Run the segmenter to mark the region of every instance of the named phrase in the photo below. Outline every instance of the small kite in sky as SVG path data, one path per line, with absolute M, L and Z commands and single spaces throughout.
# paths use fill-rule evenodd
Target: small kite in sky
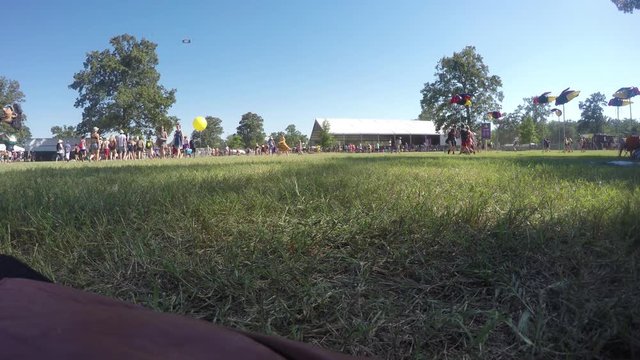
M 621 107 L 622 106 L 627 106 L 633 103 L 630 100 L 616 97 L 610 100 L 609 99 L 608 105 L 611 106 Z
M 550 92 L 546 92 L 538 96 L 533 98 L 534 105 L 535 104 L 545 104 L 553 102 L 555 99 L 556 101 L 556 96 L 549 96 Z
M 182 43 L 185 44 L 189 44 L 191 43 L 191 39 L 186 38 L 182 40 Z
M 556 98 L 555 104 L 556 106 L 565 104 L 567 103 L 578 96 L 579 96 L 580 92 L 581 91 L 570 90 L 570 88 L 566 88 L 566 89 L 562 91 L 560 95 Z
M 467 107 L 471 106 L 471 99 L 473 95 L 472 94 L 464 93 L 460 93 L 462 94 L 457 94 L 452 97 L 449 103 L 451 104 L 455 104 L 462 105 L 466 107 Z
M 562 111 L 561 110 L 557 108 L 553 108 L 552 110 L 551 108 L 551 112 L 552 112 L 558 117 L 560 117 L 562 115 Z
M 612 95 L 616 98 L 623 99 L 629 99 L 637 95 L 640 95 L 640 89 L 637 88 L 639 87 L 624 87 L 626 88 L 621 88 Z M 616 106 L 620 106 L 618 105 L 613 105 Z

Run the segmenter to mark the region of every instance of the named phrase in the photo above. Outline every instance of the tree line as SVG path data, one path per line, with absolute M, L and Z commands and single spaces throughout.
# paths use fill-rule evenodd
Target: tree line
M 135 136 L 152 136 L 158 128 L 172 129 L 180 119 L 167 113 L 175 101 L 176 89 L 167 89 L 159 83 L 157 45 L 145 39 L 139 40 L 128 33 L 111 38 L 109 49 L 88 53 L 82 70 L 74 74 L 69 88 L 78 92 L 74 107 L 83 109 L 82 120 L 76 125 L 53 126 L 50 133 L 59 138 L 77 137 L 89 133 L 93 127 L 100 127 L 102 134 L 122 130 Z M 490 73 L 489 68 L 473 46 L 468 46 L 448 57 L 444 57 L 436 64 L 435 81 L 424 83 L 419 119 L 433 121 L 438 130 L 458 125 L 468 125 L 477 130 L 479 123 L 488 122 L 487 113 L 499 110 L 504 97 L 501 78 Z M 547 121 L 551 114 L 550 105 L 534 105 L 531 98 L 524 98 L 522 104 L 493 125 L 499 136 L 520 137 L 522 142 L 537 142 L 553 133 L 553 121 Z M 226 145 L 233 148 L 251 148 L 265 141 L 264 120 L 258 113 L 246 112 L 241 118 L 235 132 L 223 139 L 222 119 L 212 116 L 205 116 L 209 126 L 202 132 L 194 131 L 191 136 L 199 146 L 220 147 Z M 597 92 L 579 103 L 581 118 L 575 123 L 570 121 L 569 127 L 579 133 L 600 133 L 607 132 L 613 135 L 623 135 L 637 130 L 638 122 L 631 119 L 613 119 L 605 116 L 603 107 L 607 105 L 605 95 Z M 25 97 L 17 81 L 0 77 L 0 101 L 4 104 L 23 102 Z M 308 139 L 292 123 L 281 132 L 269 134 L 275 139 L 284 134 L 290 144 L 307 143 Z M 472 94 L 472 104 L 468 106 L 456 106 L 449 103 L 453 94 Z M 621 11 L 630 12 L 638 8 L 640 0 L 626 1 L 612 0 Z M 332 140 L 328 123 L 323 124 L 320 145 L 330 147 Z M 31 136 L 30 129 L 25 125 L 16 136 L 20 143 Z M 4 123 L 0 125 L 0 131 L 10 131 Z M 568 124 L 562 123 L 565 130 Z
M 176 89 L 167 89 L 159 83 L 160 75 L 156 69 L 158 62 L 156 51 L 157 44 L 145 39 L 137 40 L 133 35 L 123 34 L 110 39 L 110 49 L 89 52 L 83 64 L 83 69 L 73 75 L 73 82 L 68 86 L 79 93 L 73 106 L 83 109 L 82 119 L 77 125 L 57 125 L 50 128 L 51 133 L 57 138 L 72 138 L 89 134 L 93 127 L 98 127 L 103 134 L 122 130 L 134 136 L 153 136 L 159 128 L 172 129 L 181 120 L 177 117 L 169 115 L 168 111 L 175 102 Z M 199 147 L 221 147 L 227 145 L 233 148 L 251 148 L 265 142 L 264 120 L 260 115 L 250 112 L 242 115 L 235 133 L 223 139 L 222 119 L 212 116 L 206 116 L 208 127 L 202 132 L 194 131 L 191 135 Z M 26 98 L 17 81 L 0 77 L 0 100 L 3 104 L 20 103 Z M 270 135 L 277 137 L 284 135 L 289 143 L 308 142 L 307 138 L 291 124 L 282 131 Z M 25 125 L 16 136 L 21 144 L 31 136 L 30 129 Z M 7 124 L 1 123 L 0 131 L 10 131 Z
M 524 98 L 522 103 L 502 118 L 494 120 L 489 118 L 488 114 L 501 109 L 500 103 L 504 96 L 500 90 L 502 82 L 499 76 L 490 74 L 488 66 L 484 64 L 483 59 L 473 46 L 467 46 L 461 52 L 456 52 L 450 57 L 443 57 L 437 64 L 433 82 L 425 83 L 422 92 L 420 119 L 433 121 L 437 130 L 446 129 L 456 126 L 469 125 L 473 129 L 478 130 L 478 123 L 493 122 L 495 131 L 493 135 L 494 140 L 500 143 L 511 143 L 517 136 L 522 143 L 538 143 L 544 138 L 555 138 L 558 133 L 555 129 L 561 125 L 563 135 L 574 137 L 580 134 L 607 133 L 611 135 L 626 135 L 637 131 L 639 123 L 631 119 L 614 119 L 604 115 L 604 107 L 608 105 L 606 96 L 599 92 L 592 94 L 584 101 L 580 101 L 578 106 L 581 111 L 581 118 L 576 122 L 570 120 L 566 123 L 561 121 L 546 121 L 552 114 L 550 104 L 534 104 L 533 97 Z M 460 106 L 451 102 L 452 94 L 471 94 L 471 102 L 470 106 Z

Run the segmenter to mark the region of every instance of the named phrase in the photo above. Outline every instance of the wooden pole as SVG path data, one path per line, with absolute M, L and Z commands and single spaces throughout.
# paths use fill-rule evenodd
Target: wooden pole
M 566 138 L 566 119 L 565 108 L 565 104 L 563 104 L 563 138 Z M 564 139 L 563 140 L 564 142 Z

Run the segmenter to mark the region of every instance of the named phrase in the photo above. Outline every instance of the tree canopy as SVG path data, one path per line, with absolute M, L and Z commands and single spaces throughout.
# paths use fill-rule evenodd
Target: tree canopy
M 160 76 L 156 69 L 158 62 L 156 51 L 157 45 L 145 39 L 139 41 L 133 36 L 125 34 L 110 39 L 112 50 L 93 51 L 88 54 L 84 64 L 84 69 L 74 75 L 74 81 L 69 87 L 79 92 L 74 107 L 83 108 L 83 119 L 77 127 L 77 131 L 81 133 L 90 132 L 92 127 L 97 126 L 103 131 L 111 131 L 119 129 L 129 130 L 135 128 L 141 131 L 156 128 L 166 123 L 167 111 L 175 102 L 175 89 L 169 90 L 158 84 Z
M 330 123 L 326 120 L 324 120 L 322 124 L 321 129 L 319 136 L 320 138 L 319 145 L 324 149 L 330 148 L 335 143 L 335 139 L 333 135 L 331 134 L 330 129 Z
M 265 143 L 264 142 L 266 135 L 264 131 L 264 127 L 263 125 L 264 121 L 262 117 L 254 113 L 249 112 L 243 115 L 237 128 L 237 133 L 241 138 L 245 148 L 253 148 L 257 142 L 259 144 Z
M 0 106 L 17 103 L 22 104 L 25 100 L 25 94 L 21 91 L 19 81 L 9 79 L 3 76 L 0 76 Z M 5 133 L 15 135 L 17 140 L 18 144 L 24 144 L 25 140 L 32 137 L 29 127 L 25 125 L 27 119 L 27 115 L 23 113 L 22 127 L 20 130 L 16 130 L 8 124 L 4 122 L 0 123 L 0 133 Z
M 519 133 L 520 140 L 522 144 L 537 143 L 539 139 L 537 133 L 536 125 L 532 117 L 526 115 L 521 122 L 518 129 Z
M 284 131 L 271 133 L 271 135 L 275 141 L 278 141 L 279 135 L 282 134 L 285 136 L 287 144 L 291 146 L 297 146 L 301 142 L 305 145 L 308 141 L 308 137 L 299 131 L 294 124 L 291 124 L 286 127 Z
M 61 126 L 53 126 L 50 130 L 52 134 L 55 137 L 59 139 L 64 139 L 73 138 L 77 136 L 76 127 L 72 125 L 63 125 Z
M 237 149 L 246 148 L 244 145 L 243 141 L 241 136 L 237 134 L 231 134 L 227 136 L 226 141 L 226 145 L 231 149 Z
M 536 124 L 542 123 L 546 122 L 551 113 L 550 110 L 550 104 L 534 104 L 533 97 L 527 97 L 522 99 L 522 103 L 517 106 L 516 109 L 510 114 L 520 117 L 521 120 L 528 116 Z
M 20 103 L 24 102 L 25 94 L 21 91 L 19 81 L 11 80 L 3 76 L 0 76 L 0 106 L 16 103 Z
M 603 106 L 607 106 L 607 99 L 605 95 L 599 92 L 592 94 L 583 102 L 579 102 L 579 109 L 582 110 L 581 115 L 581 120 L 578 121 L 577 130 L 582 133 L 603 133 L 607 118 L 604 114 Z
M 436 66 L 435 81 L 426 83 L 421 91 L 422 95 L 420 119 L 433 121 L 437 129 L 449 127 L 453 125 L 462 124 L 472 125 L 485 117 L 488 112 L 500 110 L 499 102 L 503 100 L 503 93 L 499 90 L 503 84 L 499 76 L 490 75 L 488 66 L 483 63 L 483 58 L 478 54 L 474 46 L 467 46 L 460 52 L 454 53 L 452 57 L 443 57 Z M 472 105 L 468 107 L 455 104 L 450 105 L 449 101 L 455 94 L 472 94 Z
M 218 148 L 222 146 L 223 142 L 222 136 L 223 132 L 222 124 L 222 120 L 216 117 L 206 116 L 207 126 L 203 131 L 192 131 L 191 137 L 194 141 L 198 147 L 207 147 Z
M 633 13 L 634 10 L 640 10 L 640 0 L 611 0 L 617 7 L 620 11 L 622 11 L 626 13 Z
M 637 134 L 640 127 L 640 123 L 636 120 L 631 119 L 627 118 L 622 120 L 614 119 L 609 118 L 605 126 L 604 132 L 608 134 L 619 135 L 624 135 Z

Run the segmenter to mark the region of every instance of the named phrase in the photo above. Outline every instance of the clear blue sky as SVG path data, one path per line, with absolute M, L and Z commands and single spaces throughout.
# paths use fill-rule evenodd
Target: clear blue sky
M 243 113 L 254 112 L 265 118 L 265 132 L 280 131 L 291 123 L 308 136 L 315 117 L 413 119 L 419 115 L 422 84 L 432 81 L 437 61 L 469 45 L 475 46 L 492 73 L 503 78 L 503 112 L 510 112 L 527 97 L 550 91 L 555 94 L 567 87 L 582 91 L 581 96 L 565 106 L 568 119 L 579 119 L 578 102 L 599 91 L 609 96 L 621 86 L 640 86 L 640 43 L 638 35 L 640 13 L 623 14 L 608 0 L 540 0 L 534 1 L 488 0 L 437 1 L 433 0 L 201 0 L 117 0 L 101 1 L 59 0 L 16 0 L 3 2 L 1 75 L 20 82 L 27 99 L 23 107 L 28 116 L 28 125 L 35 137 L 49 137 L 53 125 L 76 125 L 81 119 L 81 110 L 73 107 L 77 92 L 68 88 L 74 73 L 81 71 L 88 51 L 108 49 L 110 37 L 126 33 L 157 43 L 162 86 L 177 89 L 177 101 L 168 113 L 180 117 L 190 133 L 192 119 L 199 114 L 221 117 L 226 134 L 233 133 Z M 606 114 L 615 117 L 615 108 L 606 108 Z M 182 38 L 191 38 L 192 44 L 182 45 Z M 628 108 L 622 108 L 621 114 L 628 117 Z

